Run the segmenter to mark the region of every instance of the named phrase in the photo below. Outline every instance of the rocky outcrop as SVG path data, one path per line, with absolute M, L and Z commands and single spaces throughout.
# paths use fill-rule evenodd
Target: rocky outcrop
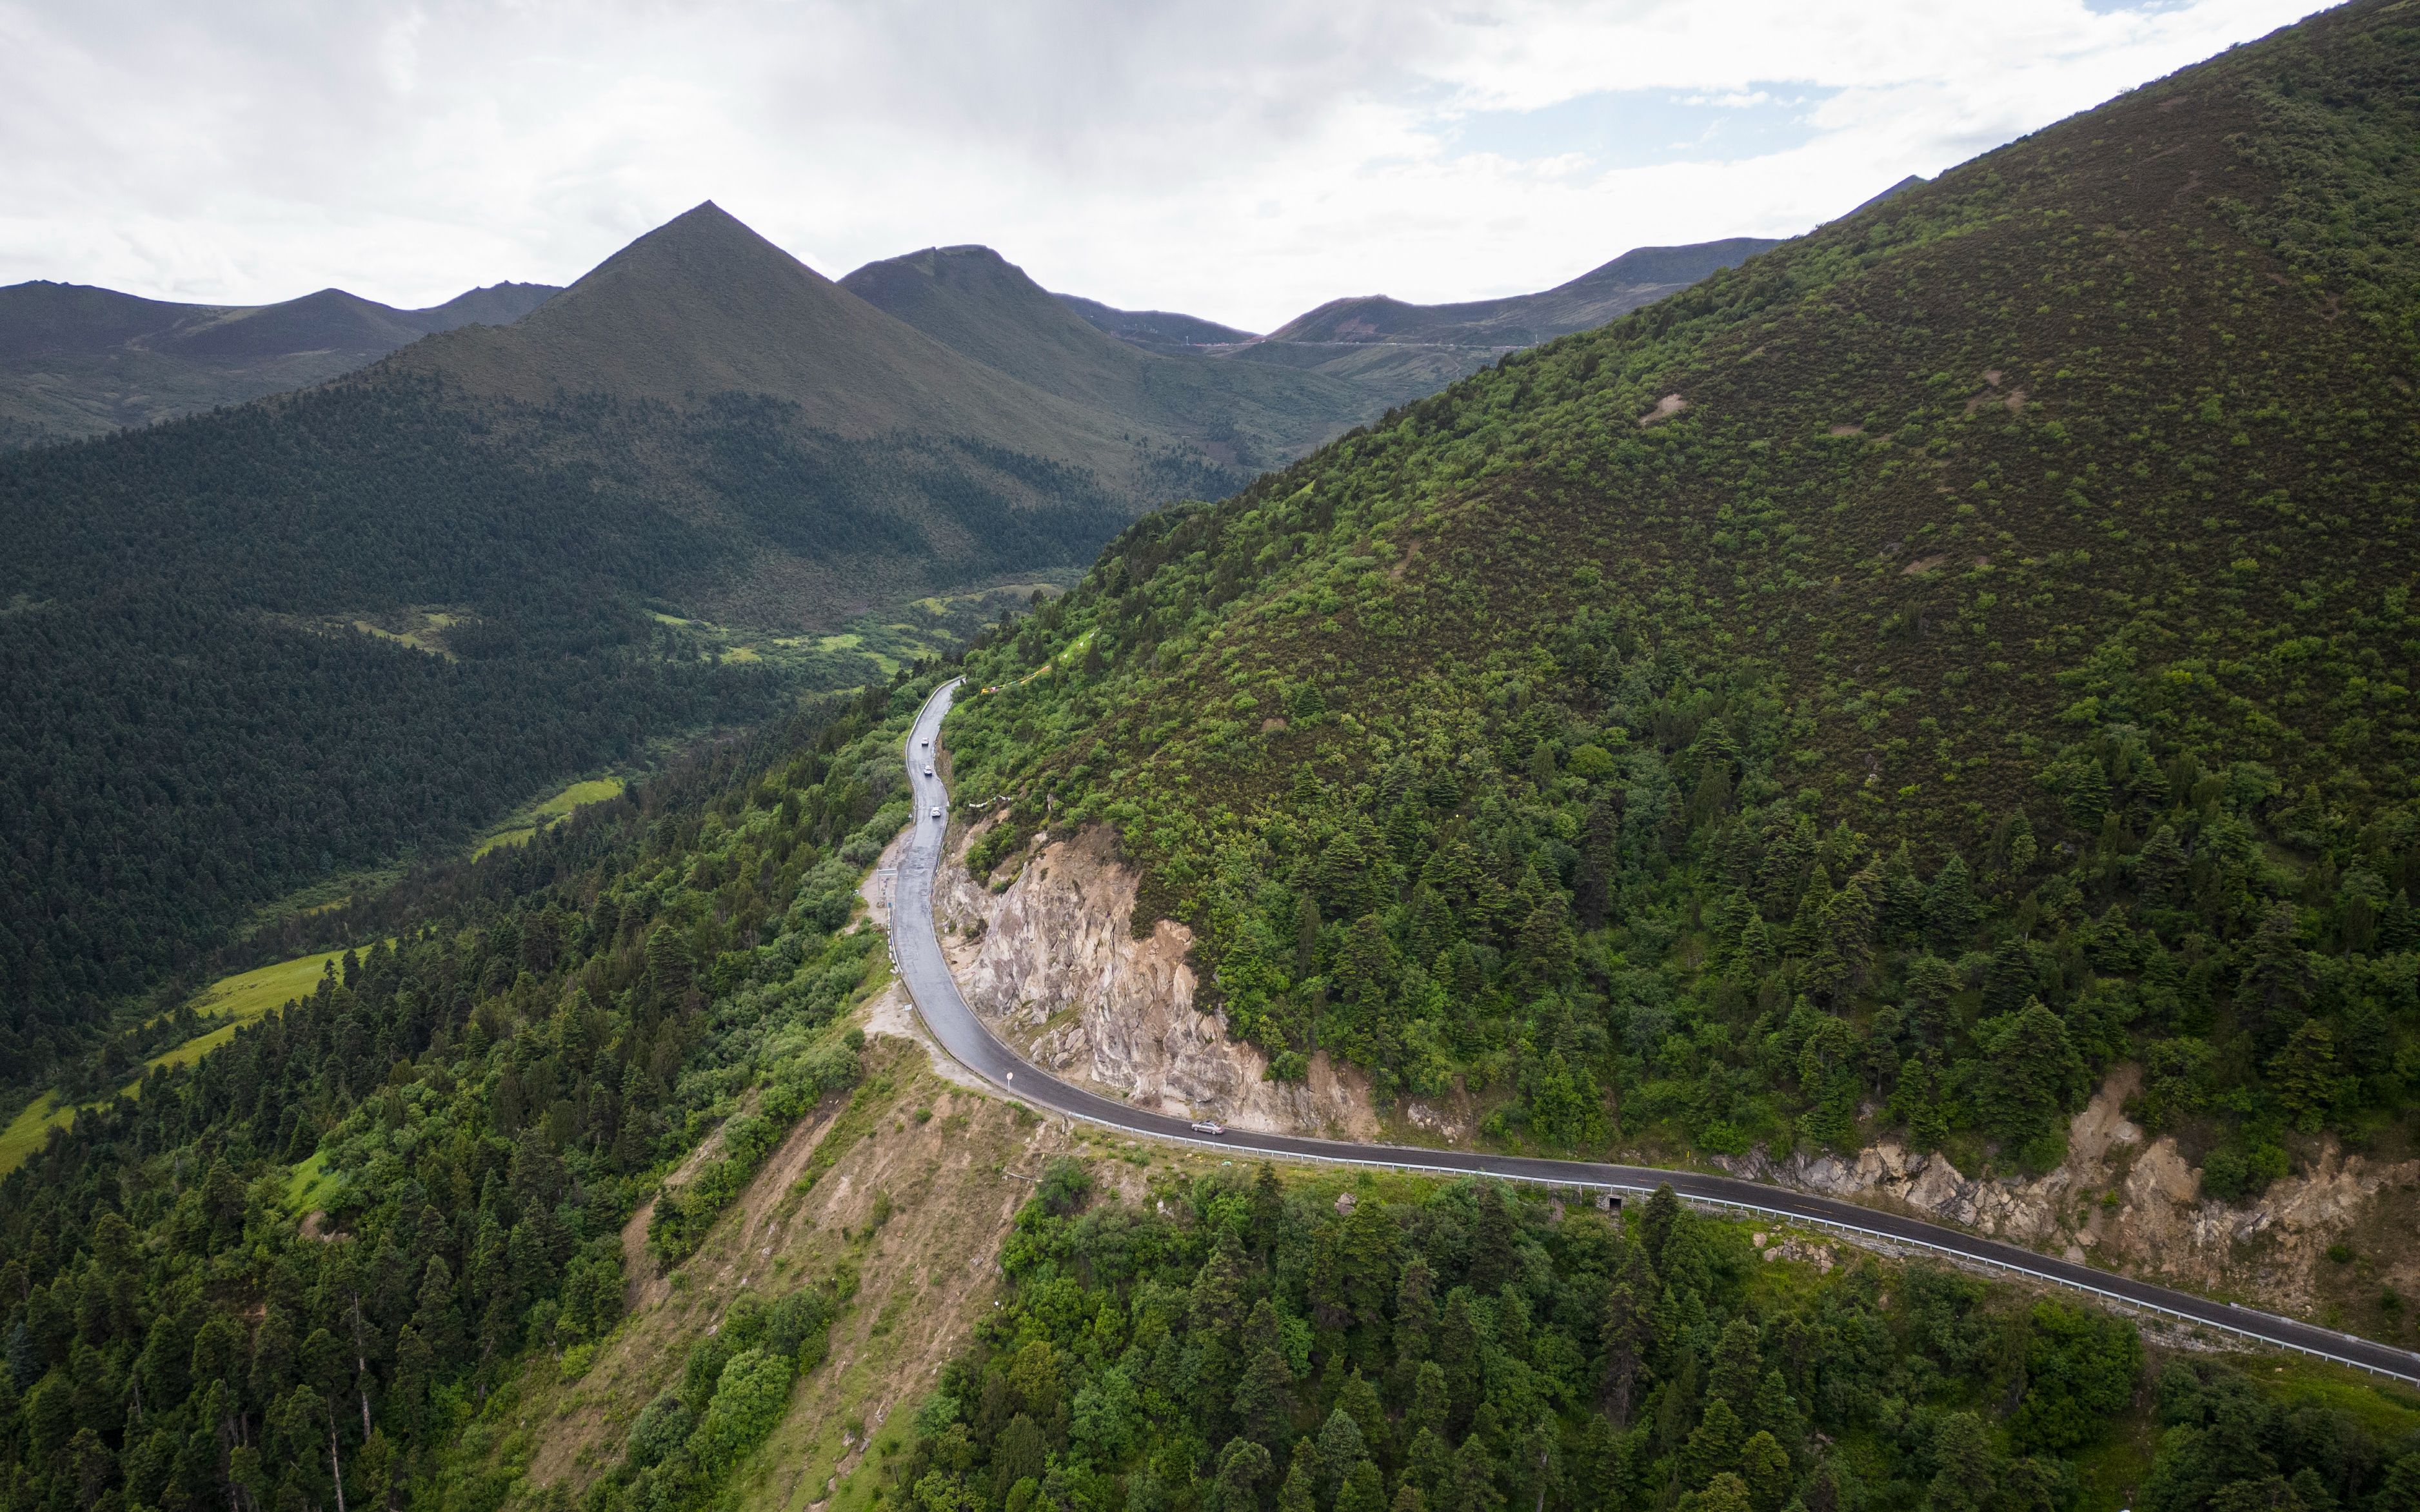
M 1866 1148 L 1853 1160 L 1804 1150 L 1777 1163 L 1761 1153 L 1721 1163 L 1732 1173 L 1830 1196 L 1866 1198 L 2081 1262 L 2089 1258 L 2136 1275 L 2178 1282 L 2201 1290 L 2240 1295 L 2283 1312 L 2308 1314 L 2316 1308 L 2321 1263 L 2328 1246 L 2361 1224 L 2383 1193 L 2420 1184 L 2420 1161 L 2377 1163 L 2327 1143 L 2308 1173 L 2279 1180 L 2256 1202 L 2235 1207 L 2203 1196 L 2199 1177 L 2170 1136 L 2151 1139 L 2123 1116 L 2123 1103 L 2139 1086 L 2138 1069 L 2121 1065 L 2070 1123 L 2069 1156 L 2060 1166 L 2036 1180 L 1967 1178 L 1942 1154 L 1914 1152 L 1892 1139 Z
M 997 1032 L 1052 1072 L 1153 1110 L 1266 1131 L 1374 1138 L 1380 1129 L 1365 1082 L 1357 1072 L 1314 1056 L 1307 1081 L 1293 1085 L 1263 1079 L 1267 1061 L 1257 1049 L 1228 1039 L 1223 1017 L 1196 1011 L 1198 980 L 1187 958 L 1191 932 L 1174 921 L 1160 919 L 1148 938 L 1133 938 L 1129 926 L 1140 878 L 1117 858 L 1113 835 L 1097 825 L 1070 836 L 1038 836 L 1024 855 L 1002 866 L 1017 869 L 1001 891 L 970 875 L 963 862 L 967 848 L 985 832 L 980 825 L 954 844 L 936 887 L 936 918 L 962 994 Z

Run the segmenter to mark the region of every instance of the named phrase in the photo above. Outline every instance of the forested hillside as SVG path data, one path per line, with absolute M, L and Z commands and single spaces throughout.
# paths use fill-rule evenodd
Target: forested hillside
M 0 1187 L 0 1508 L 262 1512 L 344 1507 L 676 1512 L 769 1504 L 762 1459 L 851 1304 L 850 1279 L 776 1262 L 699 1314 L 662 1391 L 567 1482 L 527 1476 L 530 1384 L 578 1381 L 621 1321 L 630 1284 L 679 1269 L 799 1119 L 859 1105 L 855 1005 L 883 979 L 882 936 L 846 929 L 865 868 L 908 817 L 897 751 L 931 671 L 794 720 L 506 851 L 420 877 L 403 897 L 319 918 L 323 938 L 392 931 L 227 1046 L 79 1119 Z M 1229 1166 L 1150 1171 L 1147 1205 L 1095 1194 L 1093 1171 L 1072 1160 L 1047 1169 L 1004 1242 L 1005 1293 L 937 1381 L 889 1384 L 915 1404 L 877 1455 L 853 1421 L 875 1499 L 934 1512 L 1497 1512 L 1510 1507 L 1763 1512 L 1897 1506 L 1966 1512 L 2257 1505 L 2283 1512 L 2404 1512 L 2420 1502 L 2420 1411 L 2316 1370 L 2168 1358 L 2150 1382 L 2133 1323 L 1950 1273 L 1820 1253 L 1691 1215 L 1664 1192 L 1618 1220 L 1481 1183 L 1297 1178 Z M 798 1187 L 876 1132 L 838 1116 Z M 956 1254 L 895 1257 L 918 1272 L 959 1262 Z M 621 1231 L 653 1196 L 642 1244 Z
M 695 617 L 796 638 L 922 598 L 1075 570 L 1149 501 L 1223 491 L 1241 476 L 1168 440 L 1016 384 L 855 301 L 709 206 L 649 236 L 518 326 L 460 328 L 334 385 L 82 444 L 0 456 L 0 657 L 11 696 L 0 724 L 0 872 L 17 906 L 0 925 L 0 1088 L 40 1086 L 56 1058 L 85 1052 L 105 1019 L 157 1011 L 132 995 L 190 989 L 189 972 L 261 904 L 339 872 L 442 849 L 561 780 L 780 709 L 790 671 L 713 663 L 650 616 Z M 405 648 L 354 628 L 443 623 Z
M 154 301 L 87 285 L 33 281 L 0 288 L 0 447 L 80 439 L 300 388 L 357 369 L 425 335 L 472 323 L 508 324 L 558 292 L 550 285 L 506 283 L 473 289 L 441 305 L 403 311 L 333 288 L 268 306 L 215 306 Z
M 0 1186 L 0 1506 L 193 1509 L 435 1505 L 492 1509 L 504 1492 L 447 1454 L 525 1350 L 563 1353 L 589 1347 L 620 1318 L 626 1276 L 618 1229 L 666 1172 L 712 1131 L 715 1155 L 656 1207 L 653 1255 L 684 1255 L 792 1120 L 856 1077 L 858 1041 L 843 1011 L 884 967 L 878 933 L 845 933 L 865 865 L 907 818 L 896 748 L 922 687 L 873 691 L 689 765 L 638 794 L 421 886 L 421 908 L 294 1003 L 194 1064 L 153 1072 L 132 1096 L 84 1115 Z M 801 1287 L 730 1328 L 722 1350 L 752 1350 L 737 1385 L 715 1359 L 695 1407 L 709 1467 L 753 1447 L 747 1425 L 818 1356 L 833 1298 Z M 355 921 L 338 912 L 319 922 L 337 940 Z
M 1153 516 L 1115 542 L 1080 589 L 978 656 L 949 731 L 963 793 L 1013 798 L 972 858 L 985 872 L 1044 821 L 1110 824 L 1147 879 L 1138 914 L 1189 922 L 1207 996 L 1290 1077 L 1318 1050 L 1371 1069 L 1381 1098 L 1474 1093 L 1495 1137 L 1557 1150 L 1851 1148 L 1885 1128 L 1977 1165 L 2046 1165 L 2095 1070 L 2122 1057 L 2146 1066 L 2140 1119 L 2180 1136 L 2215 1196 L 2259 1190 L 2319 1134 L 2400 1154 L 2420 1089 L 2420 714 L 2412 704 L 2420 265 L 2420 22 L 2402 5 L 2361 2 L 2329 12 L 1982 158 L 1606 327 L 1515 356 L 1218 504 Z
M 1664 1189 L 1624 1224 L 1478 1183 L 1359 1190 L 1357 1201 L 1313 1205 L 1267 1170 L 1158 1184 L 1151 1211 L 1089 1196 L 1088 1173 L 1067 1161 L 1047 1175 L 1006 1247 L 1011 1295 L 917 1416 L 917 1440 L 892 1474 L 895 1500 L 931 1512 L 1124 1507 L 1132 1512 L 1432 1512 L 1924 1508 L 1928 1512 L 2045 1512 L 2079 1504 L 2183 1512 L 2212 1508 L 2405 1508 L 2420 1496 L 2420 1415 L 2403 1412 L 2369 1428 L 2347 1412 L 2288 1397 L 2222 1364 L 2171 1357 L 2148 1390 L 2135 1324 L 1919 1265 L 1807 1268 L 1759 1263 L 1761 1235 L 1693 1216 Z M 2143 1395 L 2156 1401 L 2157 1454 L 2124 1443 Z
M 1032 386 L 1156 432 L 1182 437 L 1249 473 L 1282 463 L 1381 411 L 1395 395 L 1326 375 L 1234 362 L 1175 350 L 1146 350 L 1105 332 L 988 247 L 938 247 L 865 265 L 842 279 L 841 286 L 975 362 Z

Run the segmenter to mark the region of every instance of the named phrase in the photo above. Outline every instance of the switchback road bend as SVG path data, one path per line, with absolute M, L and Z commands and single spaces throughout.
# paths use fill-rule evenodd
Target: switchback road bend
M 938 772 L 939 731 L 960 685 L 954 681 L 934 691 L 915 720 L 905 749 L 917 829 L 899 870 L 893 896 L 892 925 L 897 969 L 926 1026 L 945 1051 L 980 1078 L 1033 1106 L 1127 1133 L 1232 1152 L 1449 1174 L 1473 1174 L 1615 1194 L 1645 1193 L 1666 1183 L 1688 1200 L 1823 1227 L 1993 1265 L 2112 1301 L 2420 1383 L 2420 1355 L 2347 1335 L 2070 1262 L 1895 1213 L 1741 1180 L 1694 1172 L 1405 1147 L 1368 1145 L 1235 1130 L 1214 1139 L 1198 1134 L 1187 1119 L 1138 1109 L 1055 1079 L 1023 1060 L 990 1032 L 962 999 L 939 942 L 932 909 L 933 888 L 944 849 L 951 798 Z

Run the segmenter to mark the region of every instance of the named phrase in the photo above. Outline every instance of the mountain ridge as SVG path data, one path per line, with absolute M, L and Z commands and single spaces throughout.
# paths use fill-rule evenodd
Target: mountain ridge
M 1181 436 L 1223 460 L 1254 469 L 1276 465 L 1384 410 L 1384 397 L 1333 378 L 1238 366 L 1195 353 L 1144 349 L 1100 329 L 990 247 L 962 245 L 929 249 L 868 264 L 844 277 L 839 285 L 971 359 L 1029 385 L 1161 432 Z
M 2208 1195 L 2232 1201 L 2349 1142 L 2410 1141 L 2420 1127 L 2420 717 L 2408 702 L 2420 562 L 2420 414 L 2408 376 L 2420 353 L 2420 34 L 2400 5 L 2356 0 L 1993 151 L 1612 323 L 1516 354 L 1218 504 L 1155 513 L 1114 542 L 1079 588 L 974 653 L 949 732 L 958 782 L 1007 804 L 969 855 L 983 878 L 1035 832 L 1107 823 L 1144 874 L 1133 925 L 1187 924 L 1203 995 L 1290 1080 L 1319 1052 L 1367 1068 L 1377 1090 L 1540 1152 L 1624 1142 L 1713 1155 L 1856 1149 L 1885 1136 L 1975 1170 L 2049 1170 L 2094 1072 L 2143 1066 L 2142 1126 L 2175 1136 Z
M 154 301 L 92 285 L 37 280 L 0 288 L 0 446 L 14 440 L 71 440 L 304 387 L 360 368 L 415 340 L 471 323 L 509 324 L 557 292 L 551 285 L 503 283 L 470 290 L 438 305 L 402 310 L 333 287 L 262 306 L 217 305 Z

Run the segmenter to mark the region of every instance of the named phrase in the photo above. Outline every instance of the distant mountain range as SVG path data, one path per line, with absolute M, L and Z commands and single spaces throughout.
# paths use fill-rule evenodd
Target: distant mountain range
M 1185 350 L 1237 345 L 1257 339 L 1254 333 L 1193 316 L 1162 311 L 1125 311 L 1077 295 L 1061 293 L 1053 296 L 1096 329 L 1147 349 L 1174 349 Z
M 471 324 L 508 325 L 559 292 L 551 285 L 508 283 L 474 289 L 433 308 L 402 310 L 333 288 L 271 305 L 226 306 L 159 301 L 87 285 L 35 281 L 0 288 L 0 446 L 98 434 L 303 387 L 355 370 L 423 337 Z
M 1379 295 L 1346 298 L 1324 303 L 1234 353 L 1239 362 L 1287 366 L 1350 379 L 1399 402 L 1425 395 L 1511 351 L 1596 327 L 1781 243 L 1772 239 L 1738 238 L 1693 245 L 1636 249 L 1562 285 L 1536 294 L 1423 306 Z
M 99 1000 L 116 1000 L 213 947 L 251 909 L 317 877 L 453 839 L 539 788 L 700 725 L 763 719 L 786 693 L 776 668 L 706 656 L 665 622 L 745 626 L 787 646 L 923 599 L 1072 576 L 1136 517 L 1171 501 L 1218 498 L 1489 356 L 1740 253 L 1735 249 L 1537 297 L 1431 312 L 1388 301 L 1328 308 L 1264 341 L 1205 322 L 1073 306 L 985 247 L 935 248 L 826 279 L 709 202 L 641 237 L 566 289 L 500 285 L 427 311 L 399 311 L 335 291 L 256 309 L 200 308 L 44 283 L 0 290 L 0 414 L 16 440 L 95 439 L 0 454 L 0 670 L 13 696 L 0 727 L 0 761 L 79 833 L 144 835 L 106 877 L 59 871 L 36 841 L 36 810 L 0 811 L 0 856 L 29 857 L 0 880 L 51 906 L 0 938 L 0 1060 L 39 1064 L 87 1032 Z M 225 810 L 162 805 L 158 794 L 209 792 Z M 1348 359 L 1377 352 L 1375 382 Z
M 1049 293 L 993 250 L 978 246 L 936 248 L 864 265 L 837 285 L 965 359 L 1092 413 L 1084 427 L 1177 442 L 1242 475 L 1277 465 L 1391 406 L 1427 393 L 1511 350 L 1597 325 L 1778 243 L 1740 238 L 1683 247 L 1637 249 L 1549 291 L 1478 301 L 1420 306 L 1376 294 L 1332 301 L 1264 335 L 1182 313 L 1121 310 L 1077 295 Z M 444 366 L 472 386 L 535 400 L 555 392 L 556 377 L 659 398 L 729 388 L 795 397 L 817 422 L 844 431 L 897 418 L 897 402 L 940 406 L 954 433 L 1032 437 L 1031 395 L 1010 398 L 981 378 L 965 393 L 941 385 L 892 338 L 871 342 L 844 303 L 801 295 L 799 276 L 832 285 L 752 233 L 717 249 L 695 238 L 658 240 L 685 216 L 607 260 L 586 278 L 585 314 L 549 313 L 522 339 L 463 338 L 406 360 L 417 371 Z M 34 282 L 0 288 L 0 448 L 94 435 L 319 383 L 362 368 L 427 336 L 519 322 L 562 292 L 550 285 L 508 283 L 474 290 L 428 310 L 400 310 L 334 289 L 274 305 L 234 307 L 169 303 L 83 285 Z M 712 307 L 605 309 L 607 287 L 645 287 L 674 244 L 694 262 L 678 272 L 693 291 L 717 279 L 739 280 Z M 592 366 L 597 331 L 650 330 L 610 371 Z
M 1150 432 L 1179 438 L 1223 464 L 1256 471 L 1280 464 L 1388 408 L 1388 395 L 1334 376 L 1239 363 L 1161 340 L 1129 342 L 1105 331 L 987 247 L 937 248 L 866 265 L 841 280 L 841 286 L 961 354 L 1032 387 Z M 1159 316 L 1170 328 L 1242 334 L 1187 316 Z

